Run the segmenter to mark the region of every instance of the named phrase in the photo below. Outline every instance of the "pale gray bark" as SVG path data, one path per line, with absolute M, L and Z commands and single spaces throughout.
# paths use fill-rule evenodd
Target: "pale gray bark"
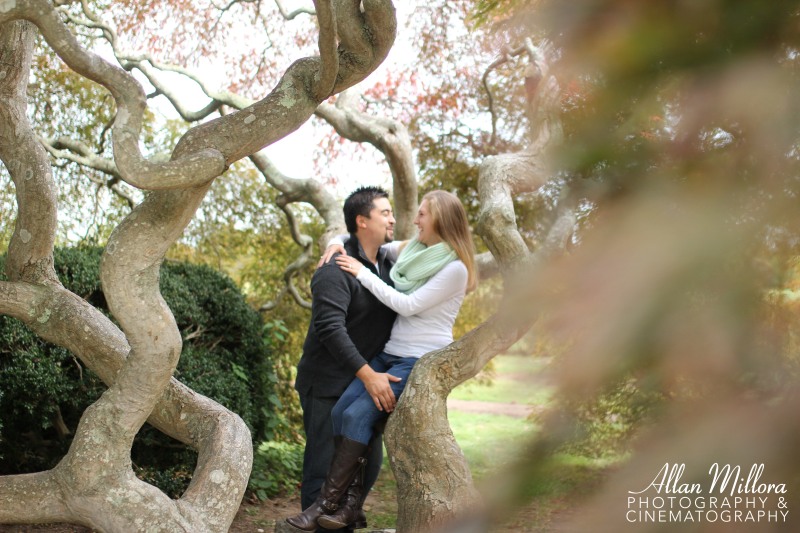
M 45 0 L 20 0 L 6 4 L 7 9 L 0 12 L 0 22 L 21 19 L 29 20 L 35 24 L 53 51 L 75 72 L 104 86 L 114 98 L 118 108 L 113 128 L 115 161 L 123 180 L 136 187 L 146 189 L 168 189 L 206 183 L 223 172 L 226 162 L 222 153 L 215 149 L 195 150 L 180 161 L 172 161 L 165 163 L 153 163 L 143 157 L 139 145 L 143 113 L 146 104 L 143 89 L 129 73 L 107 62 L 98 56 L 83 49 L 63 22 L 52 4 Z
M 416 364 L 399 402 L 387 425 L 385 439 L 391 466 L 398 483 L 398 533 L 435 531 L 457 520 L 481 514 L 483 504 L 480 496 L 474 486 L 469 466 L 451 431 L 447 417 L 447 397 L 454 387 L 477 374 L 491 358 L 509 347 L 524 334 L 531 323 L 523 321 L 515 327 L 503 317 L 495 317 L 444 349 L 427 354 Z
M 290 20 L 301 14 L 305 14 L 314 15 L 315 13 L 313 9 L 305 8 L 298 8 L 290 12 L 286 9 L 281 0 L 274 0 L 280 12 L 285 19 Z
M 51 252 L 54 243 L 57 220 L 56 193 L 47 155 L 39 144 L 26 119 L 28 70 L 33 51 L 34 28 L 28 23 L 19 22 L 11 24 L 0 24 L 0 73 L 0 157 L 8 170 L 16 189 L 19 210 L 7 257 L 7 268 L 10 280 L 21 280 L 51 284 L 57 282 Z
M 329 19 L 320 38 L 322 58 L 307 58 L 293 63 L 272 93 L 240 111 L 188 130 L 166 163 L 144 160 L 138 146 L 145 100 L 141 87 L 127 72 L 82 49 L 48 1 L 22 0 L 0 4 L 0 64 L 5 69 L 0 77 L 0 155 L 16 186 L 19 206 L 16 229 L 10 244 L 7 271 L 10 281 L 0 283 L 0 312 L 19 318 L 44 339 L 68 348 L 107 382 L 110 388 L 83 415 L 69 452 L 54 470 L 38 474 L 0 477 L 0 522 L 21 523 L 65 521 L 83 524 L 104 531 L 227 531 L 245 490 L 253 455 L 249 432 L 240 417 L 177 383 L 171 377 L 181 352 L 181 338 L 172 315 L 158 289 L 159 269 L 167 249 L 175 242 L 193 216 L 212 181 L 232 162 L 251 155 L 300 126 L 312 113 L 321 100 L 360 81 L 386 57 L 395 33 L 394 8 L 388 0 L 364 0 L 363 13 L 350 1 L 325 2 Z M 119 108 L 112 132 L 115 167 L 124 182 L 152 191 L 112 233 L 101 262 L 101 279 L 106 299 L 121 328 L 59 284 L 51 263 L 56 216 L 55 189 L 46 154 L 27 121 L 25 89 L 32 58 L 32 25 L 16 20 L 25 18 L 36 25 L 54 51 L 75 71 L 107 87 Z M 191 485 L 176 501 L 135 477 L 130 464 L 130 447 L 135 435 L 145 421 L 197 449 L 200 455 Z

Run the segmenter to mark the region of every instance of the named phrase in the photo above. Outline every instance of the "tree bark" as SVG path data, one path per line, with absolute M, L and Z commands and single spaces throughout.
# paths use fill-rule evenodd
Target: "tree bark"
M 8 170 L 16 189 L 17 200 L 20 207 L 15 225 L 15 231 L 9 244 L 7 266 L 9 279 L 52 284 L 57 282 L 51 251 L 54 243 L 57 218 L 56 193 L 47 155 L 36 139 L 35 135 L 26 118 L 27 104 L 27 85 L 36 29 L 30 23 L 19 21 L 10 23 L 0 23 L 0 122 L 0 158 Z
M 402 396 L 387 425 L 385 439 L 391 466 L 398 483 L 398 533 L 435 531 L 456 521 L 481 516 L 482 500 L 474 486 L 469 467 L 451 431 L 447 416 L 447 398 L 454 387 L 474 376 L 497 354 L 508 348 L 522 336 L 531 322 L 516 320 L 512 322 L 502 315 L 498 315 L 447 347 L 425 355 L 416 365 L 409 378 Z

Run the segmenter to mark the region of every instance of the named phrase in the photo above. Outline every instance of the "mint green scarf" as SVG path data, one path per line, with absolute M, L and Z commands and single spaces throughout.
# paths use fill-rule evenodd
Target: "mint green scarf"
M 434 275 L 446 265 L 457 258 L 455 251 L 445 242 L 441 242 L 429 247 L 423 244 L 415 236 L 402 250 L 397 261 L 389 273 L 397 290 L 407 294 L 412 292 L 426 283 L 428 279 Z

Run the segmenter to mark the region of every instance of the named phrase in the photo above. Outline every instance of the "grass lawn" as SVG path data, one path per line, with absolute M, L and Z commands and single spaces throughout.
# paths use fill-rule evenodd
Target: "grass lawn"
M 455 388 L 449 397 L 460 400 L 539 405 L 547 404 L 552 392 L 543 377 L 543 371 L 550 361 L 540 358 L 536 358 L 529 356 L 518 356 L 504 355 L 495 357 L 492 361 L 494 377 L 490 381 L 479 379 L 472 379 Z
M 500 415 L 464 413 L 450 410 L 448 418 L 455 437 L 466 457 L 475 479 L 480 479 L 490 472 L 495 471 L 519 458 L 522 452 L 520 445 L 533 438 L 536 426 L 529 420 Z
M 462 412 L 451 409 L 448 414 L 450 424 L 457 441 L 461 447 L 476 479 L 480 479 L 488 472 L 495 471 L 519 458 L 521 453 L 520 445 L 530 440 L 534 435 L 537 427 L 530 420 L 497 414 L 479 414 Z M 513 403 L 535 405 L 544 405 L 549 401 L 551 393 L 541 376 L 547 364 L 547 360 L 526 356 L 501 355 L 493 359 L 492 380 L 472 379 L 454 389 L 449 397 L 460 400 L 499 403 Z

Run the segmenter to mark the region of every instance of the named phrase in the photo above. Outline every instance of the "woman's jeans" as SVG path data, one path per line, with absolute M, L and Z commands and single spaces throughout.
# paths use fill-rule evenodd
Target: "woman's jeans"
M 373 434 L 373 428 L 376 423 L 388 417 L 389 413 L 378 410 L 372 398 L 366 390 L 361 379 L 355 378 L 342 395 L 332 410 L 333 430 L 334 436 L 342 436 L 364 444 L 368 444 Z M 404 389 L 409 375 L 418 358 L 414 357 L 399 357 L 382 352 L 373 358 L 369 365 L 375 372 L 386 373 L 401 378 L 400 382 L 389 382 L 394 394 L 398 399 Z

